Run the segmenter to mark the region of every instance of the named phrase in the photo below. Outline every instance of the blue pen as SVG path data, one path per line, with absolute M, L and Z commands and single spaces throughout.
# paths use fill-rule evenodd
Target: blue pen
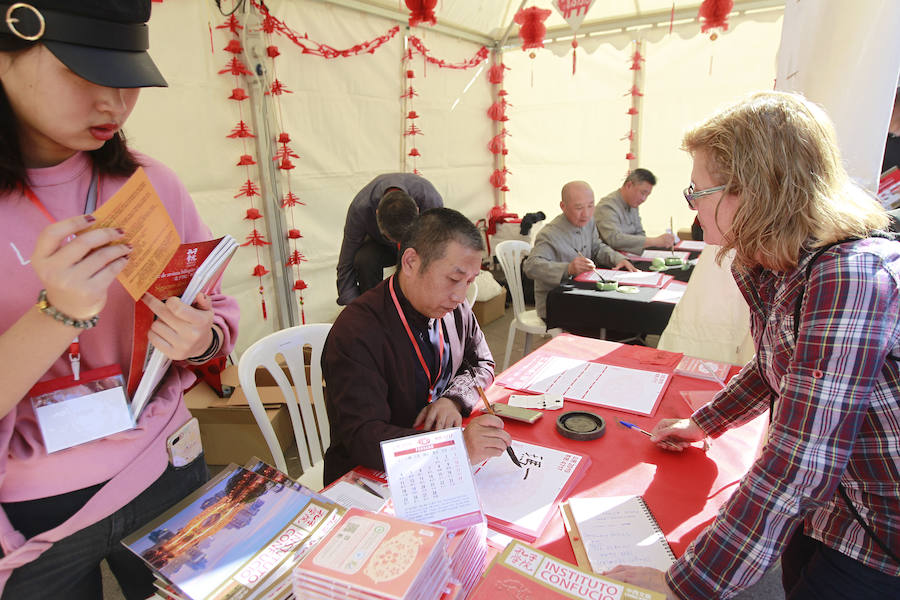
M 648 437 L 652 435 L 651 433 L 645 430 L 634 424 L 624 421 L 620 420 L 619 423 L 624 426 L 635 430 L 648 436 Z

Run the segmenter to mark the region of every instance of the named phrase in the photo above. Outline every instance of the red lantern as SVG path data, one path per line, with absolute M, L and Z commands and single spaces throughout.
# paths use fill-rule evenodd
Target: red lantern
M 410 12 L 409 23 L 410 27 L 414 27 L 421 23 L 428 23 L 434 26 L 437 21 L 434 12 L 437 0 L 406 0 L 406 5 Z
M 702 20 L 701 32 L 705 32 L 710 29 L 717 28 L 728 29 L 727 17 L 733 8 L 733 0 L 704 0 L 699 8 L 698 17 Z
M 531 48 L 543 48 L 543 40 L 547 29 L 543 22 L 551 15 L 551 10 L 534 7 L 531 7 L 520 10 L 514 17 L 514 21 L 520 25 L 519 36 L 523 43 L 522 49 L 525 50 Z

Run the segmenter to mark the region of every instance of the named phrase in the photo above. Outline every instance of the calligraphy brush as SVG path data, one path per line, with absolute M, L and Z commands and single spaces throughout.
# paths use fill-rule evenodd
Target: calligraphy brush
M 673 235 L 674 237 L 673 220 L 673 219 L 670 215 L 670 224 L 669 233 Z M 672 244 L 671 248 L 671 252 L 673 257 L 675 256 L 675 245 L 674 238 Z
M 472 377 L 474 386 L 481 398 L 487 412 L 492 415 L 496 415 L 481 386 L 477 382 L 474 370 L 471 364 L 466 363 L 466 367 L 469 373 Z M 506 450 L 513 463 L 518 467 L 522 469 L 522 465 L 516 456 L 511 446 L 507 446 Z
M 598 277 L 602 283 L 611 283 L 611 280 L 608 280 L 603 277 L 595 267 L 595 272 Z M 586 258 L 581 251 L 577 251 L 577 253 L 580 257 L 585 258 Z

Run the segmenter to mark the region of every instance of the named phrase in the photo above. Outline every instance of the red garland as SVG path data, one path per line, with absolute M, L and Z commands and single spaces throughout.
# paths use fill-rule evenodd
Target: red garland
M 464 70 L 473 68 L 481 64 L 489 56 L 489 51 L 484 45 L 477 51 L 473 57 L 459 63 L 449 63 L 441 59 L 437 59 L 429 55 L 428 50 L 420 39 L 415 36 L 409 36 L 409 41 L 412 49 L 422 55 L 427 62 L 435 65 L 441 68 Z
M 702 22 L 701 28 L 701 32 L 705 32 L 713 28 L 720 28 L 724 30 L 728 29 L 727 18 L 733 8 L 733 0 L 704 0 L 699 8 L 698 15 Z
M 552 11 L 548 9 L 541 9 L 537 7 L 530 7 L 518 11 L 513 20 L 520 25 L 519 36 L 523 43 L 522 49 L 525 50 L 531 48 L 543 48 L 543 41 L 546 30 L 544 22 L 550 15 Z
M 405 0 L 407 8 L 411 11 L 408 22 L 410 27 L 414 27 L 421 23 L 428 23 L 435 26 L 437 22 L 434 12 L 437 0 Z
M 262 30 L 268 34 L 277 33 L 286 37 L 296 45 L 300 47 L 303 54 L 309 54 L 319 56 L 328 59 L 353 56 L 363 53 L 373 53 L 380 47 L 392 39 L 400 30 L 399 26 L 394 26 L 383 35 L 377 37 L 372 40 L 359 43 L 347 49 L 341 50 L 310 40 L 307 34 L 300 35 L 270 13 L 266 5 L 256 0 L 251 0 L 251 5 L 264 16 Z

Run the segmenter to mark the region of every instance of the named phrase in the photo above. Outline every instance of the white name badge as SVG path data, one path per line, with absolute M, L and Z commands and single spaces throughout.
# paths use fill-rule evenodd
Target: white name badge
M 29 394 L 47 452 L 51 453 L 134 428 L 135 424 L 131 413 L 121 369 L 116 365 L 83 372 L 77 381 L 71 376 L 56 379 L 36 384 Z

